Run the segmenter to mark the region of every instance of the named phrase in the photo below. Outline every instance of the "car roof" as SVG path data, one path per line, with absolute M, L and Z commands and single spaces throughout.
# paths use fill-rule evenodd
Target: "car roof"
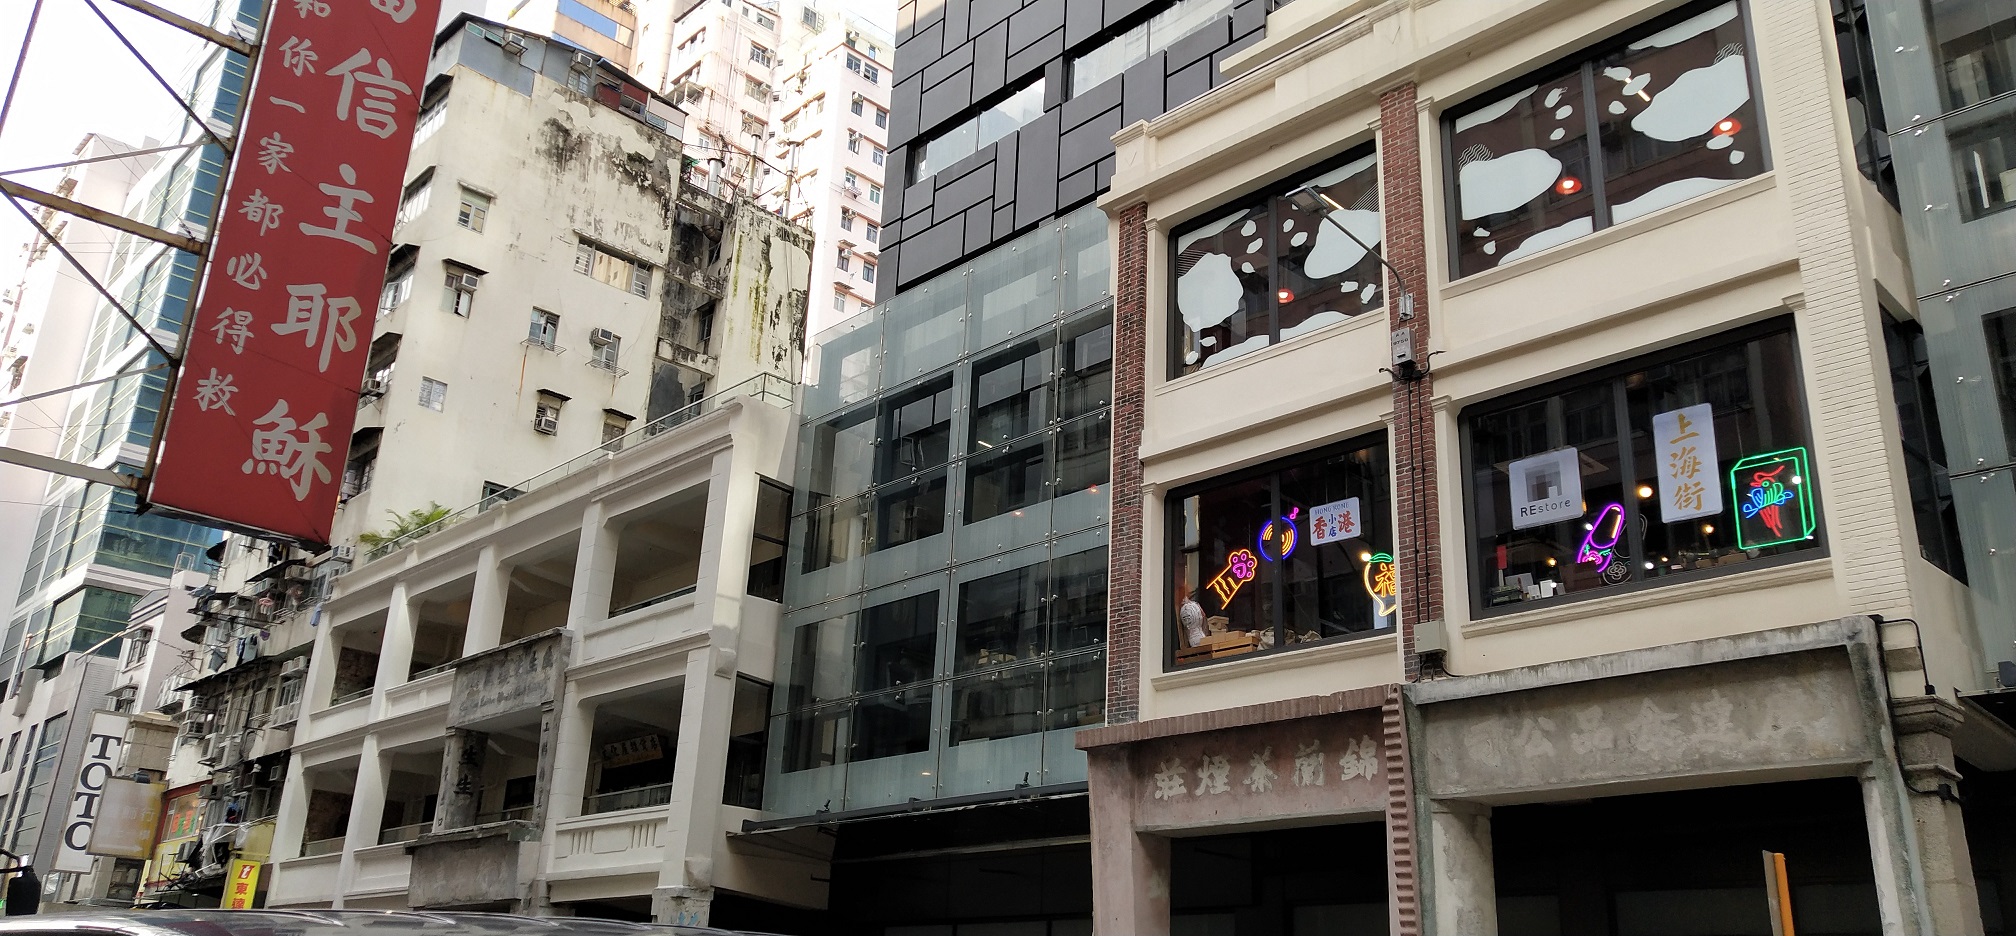
M 0 918 L 0 933 L 117 934 L 121 936 L 363 936 L 361 930 L 389 936 L 410 933 L 425 936 L 754 936 L 715 928 L 639 923 L 580 917 L 534 917 L 492 913 L 377 910 L 165 910 L 60 912 Z

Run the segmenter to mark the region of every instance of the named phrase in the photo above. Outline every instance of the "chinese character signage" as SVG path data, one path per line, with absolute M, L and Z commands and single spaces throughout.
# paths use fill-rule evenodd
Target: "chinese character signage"
M 260 869 L 260 862 L 242 859 L 233 859 L 229 866 L 225 882 L 225 901 L 222 908 L 233 910 L 249 910 L 254 908 Z
M 603 745 L 601 765 L 604 769 L 631 765 L 661 759 L 663 752 L 660 736 L 653 734 Z
M 1189 828 L 1238 822 L 1263 822 L 1381 811 L 1387 791 L 1383 734 L 1376 709 L 1299 719 L 1153 740 L 1134 748 L 1133 814 L 1139 830 Z
M 1711 404 L 1700 404 L 1653 415 L 1652 427 L 1658 449 L 1656 464 L 1660 479 L 1661 520 L 1668 523 L 1719 515 L 1723 509 L 1722 493 L 1717 478 L 1719 464 Z
M 1360 520 L 1360 499 L 1354 497 L 1314 507 L 1311 512 L 1310 539 L 1313 544 L 1320 545 L 1331 542 L 1347 540 L 1359 537 L 1362 531 Z
M 185 359 L 147 499 L 159 507 L 226 525 L 320 544 L 328 541 L 373 322 L 369 310 L 382 289 L 392 227 L 440 0 L 287 0 L 274 5 L 248 104 L 199 302 L 185 332 Z
M 1526 529 L 1558 521 L 1575 519 L 1583 515 L 1580 469 L 1577 449 L 1568 447 L 1510 462 L 1508 469 L 1513 529 Z
M 1813 484 L 1804 447 L 1745 457 L 1734 464 L 1730 472 L 1731 490 L 1737 501 L 1737 542 L 1740 549 L 1757 549 L 1811 539 L 1816 528 Z

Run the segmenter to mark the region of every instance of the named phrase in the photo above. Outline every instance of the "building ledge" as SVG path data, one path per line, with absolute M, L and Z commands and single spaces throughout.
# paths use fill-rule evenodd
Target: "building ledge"
M 1396 686 L 1382 685 L 1342 691 L 1322 696 L 1309 696 L 1219 710 L 1081 730 L 1076 736 L 1075 747 L 1083 750 L 1197 733 L 1253 726 L 1281 721 L 1381 708 Z
M 540 837 L 539 827 L 527 820 L 505 820 L 465 828 L 424 834 L 408 843 L 394 843 L 409 853 L 431 845 L 459 842 L 469 842 L 499 839 L 514 843 L 538 841 Z
M 1396 634 L 1389 632 L 1303 648 L 1283 649 L 1190 666 L 1148 677 L 1156 692 L 1315 665 L 1327 664 L 1343 660 L 1392 655 L 1397 666 Z

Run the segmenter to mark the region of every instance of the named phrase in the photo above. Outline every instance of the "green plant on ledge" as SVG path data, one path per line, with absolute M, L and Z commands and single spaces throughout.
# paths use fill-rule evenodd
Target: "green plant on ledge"
M 359 534 L 358 539 L 367 548 L 375 549 L 421 531 L 426 530 L 447 517 L 452 511 L 436 502 L 431 502 L 426 507 L 410 510 L 402 514 L 395 511 L 386 511 L 393 518 L 390 528 L 384 532 L 366 532 Z

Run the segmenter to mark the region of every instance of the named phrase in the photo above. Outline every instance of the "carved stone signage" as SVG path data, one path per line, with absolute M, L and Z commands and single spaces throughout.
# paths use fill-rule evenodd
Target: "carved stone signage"
M 472 725 L 489 718 L 536 708 L 557 699 L 562 674 L 567 664 L 567 632 L 556 630 L 526 638 L 458 661 L 447 723 L 452 727 Z
M 1382 813 L 1387 790 L 1381 726 L 1377 710 L 1286 720 L 1247 727 L 1153 739 L 1131 746 L 1134 828 L 1150 831 Z

